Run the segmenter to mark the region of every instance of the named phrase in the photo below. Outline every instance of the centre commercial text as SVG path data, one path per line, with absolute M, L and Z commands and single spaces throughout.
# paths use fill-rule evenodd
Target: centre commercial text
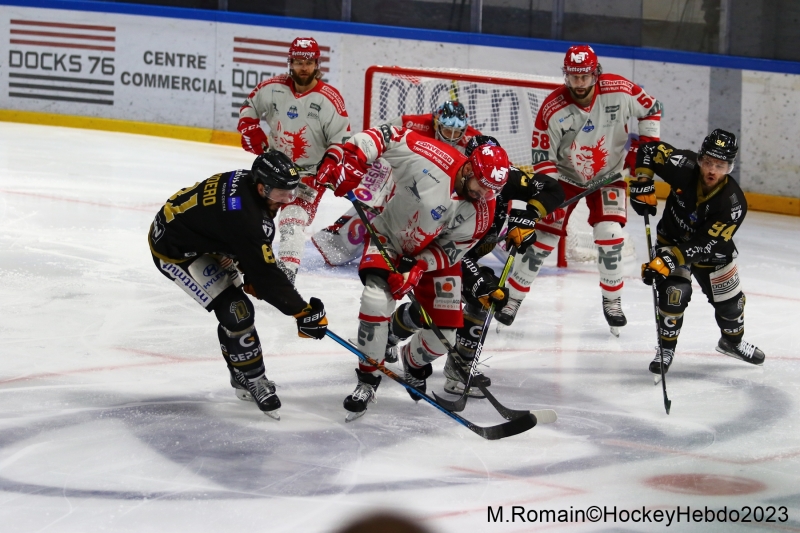
M 227 94 L 223 87 L 222 80 L 148 72 L 133 72 L 123 71 L 119 79 L 123 85 L 132 85 L 138 87 L 148 87 L 208 93 Z M 143 53 L 143 62 L 148 65 L 206 70 L 207 55 L 152 51 L 148 50 Z

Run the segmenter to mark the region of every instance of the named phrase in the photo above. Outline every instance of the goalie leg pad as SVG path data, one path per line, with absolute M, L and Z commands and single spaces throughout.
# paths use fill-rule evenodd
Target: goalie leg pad
M 361 255 L 367 231 L 353 207 L 332 225 L 319 231 L 312 236 L 312 242 L 319 251 L 326 263 L 332 266 L 340 266 L 356 259 Z
M 280 236 L 278 257 L 282 269 L 288 272 L 291 280 L 298 270 L 301 262 L 305 245 L 305 228 L 310 222 L 310 215 L 303 208 L 297 205 L 287 205 L 280 210 L 278 222 L 278 229 Z
M 537 276 L 545 259 L 549 256 L 558 244 L 559 236 L 545 231 L 537 232 L 537 240 L 533 245 L 528 248 L 523 256 L 515 261 L 512 271 L 508 279 L 509 296 L 517 300 L 521 300 L 525 298 Z
M 623 285 L 622 251 L 624 244 L 624 237 L 621 225 L 617 222 L 603 221 L 597 223 L 593 228 L 594 241 L 598 247 L 598 268 L 600 275 L 601 293 L 608 299 L 618 298 Z

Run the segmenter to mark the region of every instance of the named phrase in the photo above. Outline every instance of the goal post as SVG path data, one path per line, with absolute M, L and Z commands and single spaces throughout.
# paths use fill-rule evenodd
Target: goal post
M 368 68 L 365 75 L 364 110 L 363 129 L 376 126 L 403 115 L 429 114 L 445 101 L 456 99 L 464 105 L 468 115 L 468 124 L 485 134 L 495 137 L 506 151 L 512 164 L 530 173 L 537 162 L 532 160 L 531 140 L 534 124 L 540 105 L 551 92 L 564 84 L 563 78 L 539 76 L 529 74 L 488 70 L 451 68 L 413 68 L 375 65 Z M 596 248 L 593 243 L 591 227 L 579 216 L 567 229 L 567 237 L 561 239 L 557 261 L 558 267 L 565 267 L 569 261 L 596 261 Z M 626 243 L 624 254 L 629 255 L 631 247 Z

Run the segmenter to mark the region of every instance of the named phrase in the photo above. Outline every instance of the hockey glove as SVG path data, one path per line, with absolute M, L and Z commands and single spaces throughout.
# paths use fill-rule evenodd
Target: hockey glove
M 299 313 L 294 316 L 297 322 L 298 336 L 302 338 L 308 338 L 321 339 L 326 336 L 328 322 L 323 303 L 317 297 L 312 297 L 304 309 Z
M 527 210 L 517 209 L 512 209 L 508 217 L 508 231 L 506 235 L 506 239 L 507 247 L 515 246 L 520 254 L 524 254 L 528 247 L 536 242 L 536 235 L 534 229 L 536 222 L 532 217 L 532 213 Z
M 677 258 L 666 247 L 658 250 L 656 257 L 648 263 L 643 264 L 641 269 L 643 282 L 648 285 L 659 284 L 672 274 L 678 265 Z
M 387 279 L 390 291 L 395 300 L 400 300 L 407 294 L 412 291 L 419 282 L 428 264 L 422 260 L 418 260 L 411 256 L 403 256 L 398 260 L 397 271 L 390 273 Z
M 345 196 L 359 185 L 366 173 L 368 167 L 366 157 L 358 147 L 350 143 L 328 148 L 318 170 L 317 181 L 333 188 L 335 197 Z
M 543 223 L 550 224 L 554 224 L 565 218 L 566 214 L 566 210 L 559 207 L 546 216 L 542 221 Z
M 259 155 L 267 151 L 269 144 L 266 135 L 259 125 L 259 119 L 247 117 L 242 117 L 239 121 L 237 128 L 241 134 L 241 144 L 243 149 L 254 154 Z
M 630 181 L 629 186 L 630 202 L 631 206 L 638 215 L 643 216 L 647 213 L 651 216 L 655 216 L 657 211 L 657 199 L 655 193 L 655 188 L 653 180 L 648 177 L 641 177 L 636 181 Z

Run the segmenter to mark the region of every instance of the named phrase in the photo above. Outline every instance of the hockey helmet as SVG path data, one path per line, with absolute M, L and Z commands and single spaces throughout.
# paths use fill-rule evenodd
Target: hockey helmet
M 283 203 L 289 203 L 295 199 L 300 178 L 296 167 L 289 157 L 278 151 L 271 150 L 258 156 L 253 163 L 251 171 L 251 178 L 254 184 L 261 183 L 265 188 L 265 196 L 271 200 Z
M 703 140 L 699 154 L 701 156 L 707 155 L 714 158 L 733 164 L 738 152 L 738 148 L 736 136 L 732 133 L 720 129 L 716 129 Z
M 468 158 L 472 154 L 475 149 L 482 145 L 487 144 L 494 146 L 501 146 L 497 139 L 491 136 L 483 135 L 477 135 L 470 138 L 465 147 L 465 154 Z
M 315 39 L 311 37 L 299 37 L 294 39 L 290 46 L 289 50 L 288 61 L 291 66 L 292 59 L 311 59 L 319 61 L 321 53 L 319 46 Z
M 466 132 L 468 116 L 464 107 L 461 103 L 456 100 L 443 102 L 433 113 L 434 128 L 437 139 L 450 144 L 454 145 L 459 142 Z
M 575 45 L 569 48 L 565 56 L 562 71 L 564 75 L 577 74 L 575 75 L 586 74 L 594 74 L 599 75 L 601 72 L 601 67 L 598 61 L 598 57 L 590 45 Z
M 484 144 L 473 151 L 469 157 L 475 177 L 483 188 L 493 191 L 496 194 L 502 189 L 508 179 L 509 167 L 510 165 L 507 153 L 504 149 L 496 145 Z

